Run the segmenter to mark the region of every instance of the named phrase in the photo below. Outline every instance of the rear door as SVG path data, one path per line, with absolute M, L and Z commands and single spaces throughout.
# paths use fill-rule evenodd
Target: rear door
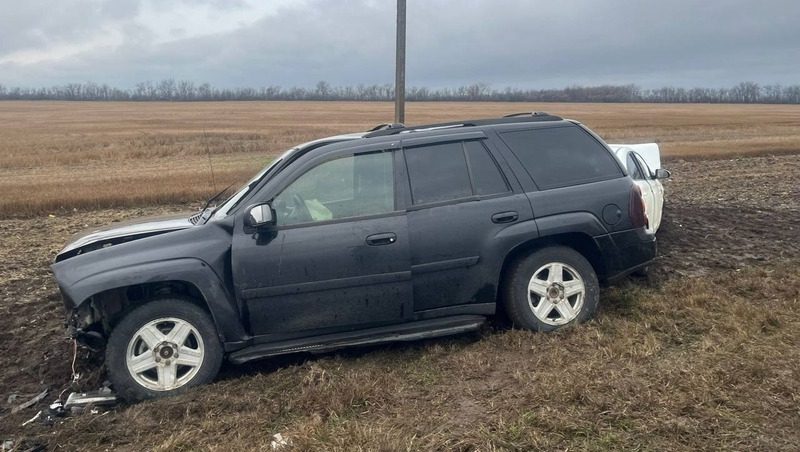
M 411 264 L 415 312 L 466 304 L 495 303 L 497 278 L 503 258 L 492 254 L 495 235 L 508 226 L 532 218 L 530 203 L 521 191 L 513 192 L 511 183 L 500 170 L 496 157 L 490 152 L 485 134 L 476 132 L 441 138 L 433 141 L 429 138 L 404 140 L 403 144 L 410 188 L 410 204 L 408 214 L 411 248 Z

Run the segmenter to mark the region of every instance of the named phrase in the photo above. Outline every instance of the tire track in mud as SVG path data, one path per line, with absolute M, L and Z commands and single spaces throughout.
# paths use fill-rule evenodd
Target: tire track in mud
M 681 161 L 666 162 L 664 166 L 673 171 L 673 178 L 667 182 L 664 218 L 658 234 L 660 255 L 655 266 L 656 275 L 698 276 L 717 270 L 738 270 L 746 266 L 774 266 L 785 260 L 800 257 L 800 155 L 761 157 L 729 160 Z

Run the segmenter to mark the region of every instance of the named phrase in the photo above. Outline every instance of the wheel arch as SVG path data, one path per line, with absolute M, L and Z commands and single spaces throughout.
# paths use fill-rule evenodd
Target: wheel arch
M 247 337 L 240 319 L 239 311 L 233 298 L 225 288 L 220 278 L 206 263 L 198 259 L 176 259 L 130 266 L 94 274 L 75 282 L 63 290 L 71 300 L 81 300 L 76 303 L 73 315 L 73 324 L 79 328 L 84 326 L 107 337 L 110 330 L 131 309 L 151 301 L 167 297 L 177 297 L 185 299 L 201 307 L 210 315 L 222 342 L 241 342 Z
M 499 287 L 502 288 L 506 283 L 510 273 L 509 268 L 518 260 L 538 250 L 551 246 L 564 246 L 575 250 L 588 260 L 598 277 L 598 279 L 603 279 L 606 274 L 606 267 L 598 245 L 594 239 L 589 235 L 581 232 L 567 232 L 534 238 L 519 244 L 510 250 L 506 255 L 500 270 Z M 498 303 L 499 307 L 503 303 Z
M 81 302 L 76 309 L 87 316 L 87 320 L 82 321 L 84 325 L 93 325 L 105 335 L 129 312 L 139 306 L 155 300 L 166 298 L 180 298 L 200 307 L 213 317 L 213 314 L 204 295 L 194 283 L 188 281 L 175 279 L 140 283 L 116 287 L 101 291 L 89 297 Z

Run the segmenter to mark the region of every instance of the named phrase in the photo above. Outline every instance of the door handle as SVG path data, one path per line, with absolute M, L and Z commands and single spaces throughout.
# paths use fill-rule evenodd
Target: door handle
M 366 237 L 366 244 L 373 246 L 387 245 L 392 244 L 396 242 L 397 238 L 396 233 L 383 233 L 373 234 Z
M 491 219 L 493 223 L 501 224 L 502 223 L 508 223 L 516 221 L 519 217 L 518 212 L 514 211 L 509 211 L 505 212 L 502 212 L 492 215 Z

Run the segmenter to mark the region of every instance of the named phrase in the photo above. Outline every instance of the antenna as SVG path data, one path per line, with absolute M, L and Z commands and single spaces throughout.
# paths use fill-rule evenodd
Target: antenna
M 217 189 L 215 179 L 211 154 L 210 149 L 208 143 L 208 138 L 205 129 L 203 131 L 204 142 L 207 153 L 209 166 L 210 170 L 212 185 L 212 192 L 216 193 Z

